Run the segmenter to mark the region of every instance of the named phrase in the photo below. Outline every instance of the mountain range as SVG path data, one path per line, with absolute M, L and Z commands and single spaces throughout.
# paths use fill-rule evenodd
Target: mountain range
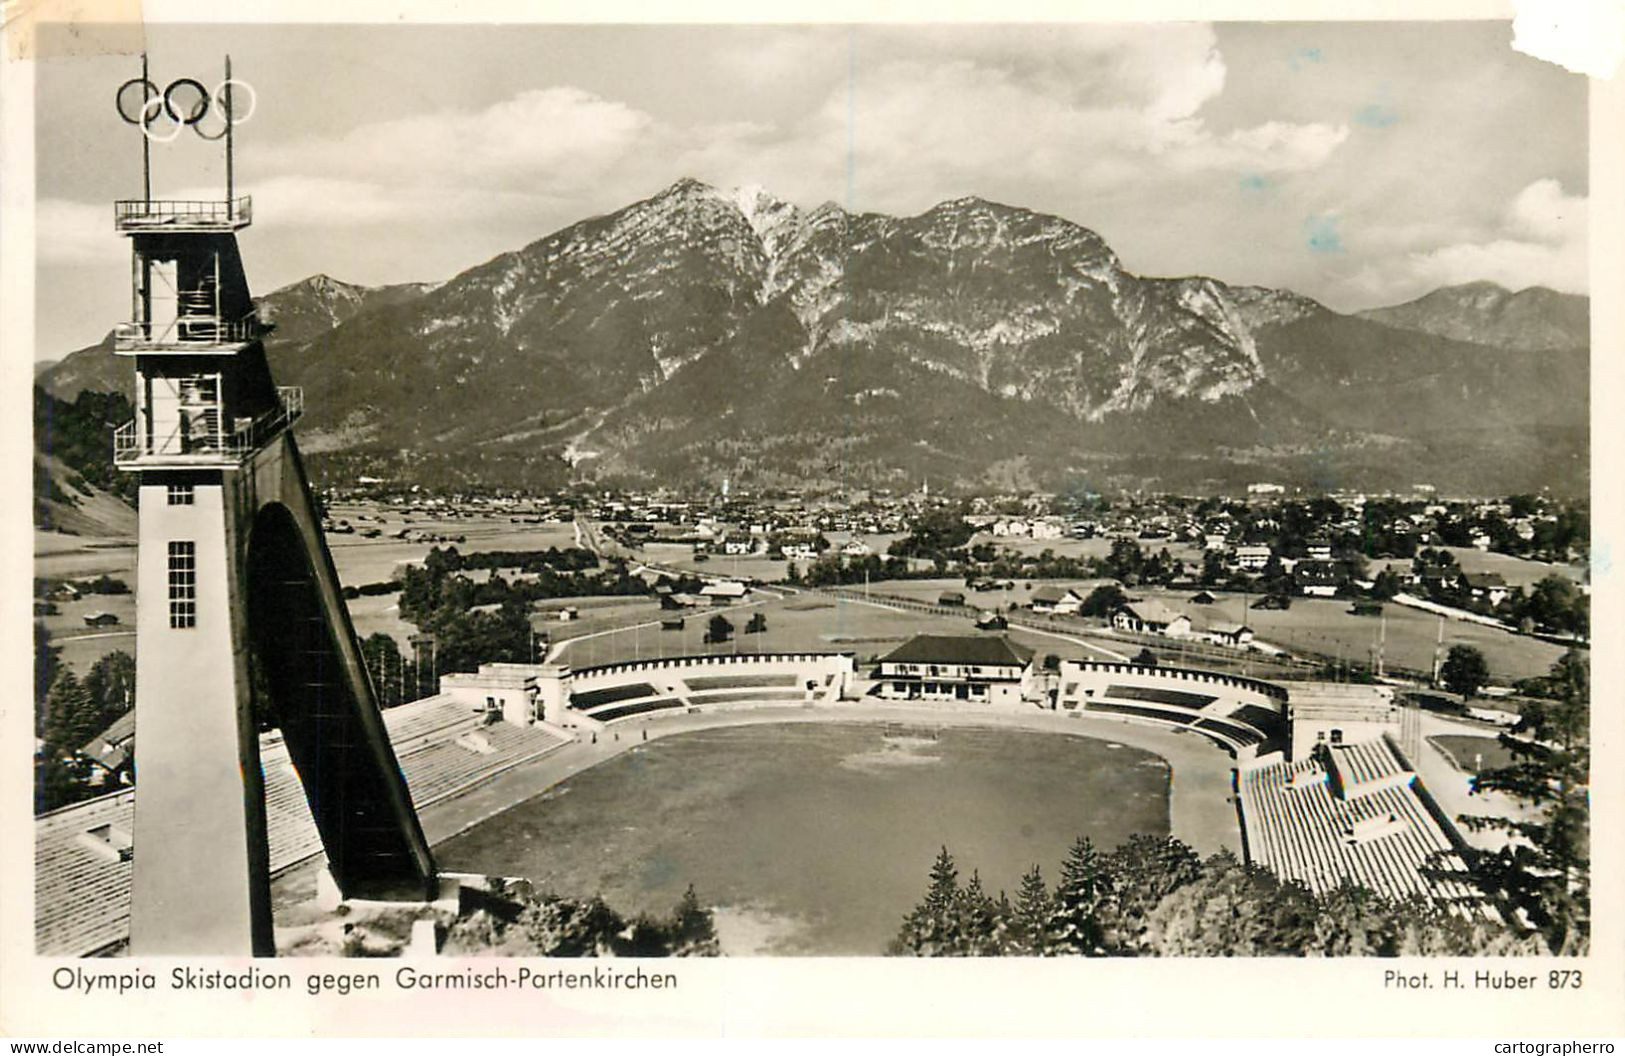
M 1589 299 L 1538 288 L 1513 293 L 1484 282 L 1442 289 L 1407 304 L 1344 315 L 1291 291 L 1131 274 L 1097 233 L 1064 219 L 973 197 L 944 202 L 915 217 L 849 212 L 832 203 L 804 211 L 756 188 L 726 192 L 686 178 L 650 198 L 570 226 L 439 283 L 365 288 L 318 275 L 260 298 L 260 317 L 277 325 L 266 345 L 279 382 L 305 386 L 307 411 L 298 432 L 318 472 L 338 478 L 363 468 L 450 472 L 501 484 L 569 474 L 647 482 L 887 487 L 933 486 L 1197 489 L 1270 479 L 1322 487 L 1394 488 L 1426 481 L 1446 490 L 1502 493 L 1540 487 L 1583 493 L 1589 480 Z M 55 396 L 130 386 L 130 367 L 103 344 L 65 357 L 36 379 Z

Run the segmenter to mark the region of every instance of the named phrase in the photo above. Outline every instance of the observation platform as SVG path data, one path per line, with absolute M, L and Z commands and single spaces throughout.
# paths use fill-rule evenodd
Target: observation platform
M 245 228 L 252 223 L 252 201 L 249 195 L 232 199 L 208 200 L 119 200 L 115 202 L 115 229 L 122 234 L 177 233 L 229 233 Z
M 131 322 L 118 324 L 114 329 L 113 352 L 125 356 L 149 355 L 230 356 L 238 354 L 260 338 L 269 328 L 252 316 L 238 321 L 199 316 L 179 318 L 160 331 L 150 324 Z
M 114 463 L 119 470 L 133 471 L 172 468 L 235 468 L 273 436 L 293 423 L 303 412 L 303 388 L 278 386 L 280 407 L 251 420 L 241 420 L 229 431 L 206 432 L 181 437 L 177 431 L 164 436 L 143 435 L 138 429 L 140 419 L 133 419 L 118 427 L 114 434 Z

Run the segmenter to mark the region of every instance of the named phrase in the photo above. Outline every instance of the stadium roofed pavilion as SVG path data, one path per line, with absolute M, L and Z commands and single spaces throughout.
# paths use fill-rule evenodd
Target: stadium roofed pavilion
M 883 699 L 950 701 L 1017 706 L 1036 693 L 1031 650 L 1000 635 L 916 635 L 879 660 L 877 695 Z

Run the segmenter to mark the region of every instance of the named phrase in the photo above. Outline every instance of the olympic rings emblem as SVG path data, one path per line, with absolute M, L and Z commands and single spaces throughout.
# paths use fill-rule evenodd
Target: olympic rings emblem
M 153 142 L 166 143 L 175 140 L 184 128 L 189 127 L 201 138 L 212 141 L 222 138 L 231 125 L 247 123 L 257 108 L 257 93 L 250 83 L 234 78 L 223 80 L 211 91 L 194 78 L 177 78 L 161 91 L 152 81 L 138 77 L 127 81 L 118 88 L 115 101 L 119 116 L 127 123 L 140 126 L 143 134 Z M 205 130 L 204 119 L 213 112 L 221 118 L 219 129 L 212 131 Z M 248 98 L 247 110 L 239 114 L 236 109 L 240 104 L 235 97 L 238 90 L 246 91 Z M 154 132 L 155 128 L 169 129 L 167 132 Z

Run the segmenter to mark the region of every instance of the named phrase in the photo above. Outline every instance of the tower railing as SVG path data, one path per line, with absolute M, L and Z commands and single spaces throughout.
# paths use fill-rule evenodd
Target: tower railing
M 236 321 L 208 315 L 179 316 L 155 334 L 154 324 L 147 322 L 126 322 L 118 324 L 114 330 L 114 350 L 137 350 L 178 346 L 236 345 L 255 340 L 263 329 L 255 315 L 251 314 Z
M 143 199 L 119 200 L 115 202 L 115 229 L 120 231 L 173 229 L 177 230 L 235 228 L 246 226 L 252 221 L 252 196 L 241 196 L 233 199 L 195 200 L 149 200 Z
M 116 466 L 133 468 L 156 461 L 207 464 L 240 462 L 267 440 L 303 414 L 303 388 L 292 386 L 278 386 L 278 407 L 249 420 L 240 420 L 230 432 L 219 434 L 183 435 L 179 423 L 164 436 L 148 439 L 139 429 L 140 419 L 132 419 L 114 430 L 114 459 Z

